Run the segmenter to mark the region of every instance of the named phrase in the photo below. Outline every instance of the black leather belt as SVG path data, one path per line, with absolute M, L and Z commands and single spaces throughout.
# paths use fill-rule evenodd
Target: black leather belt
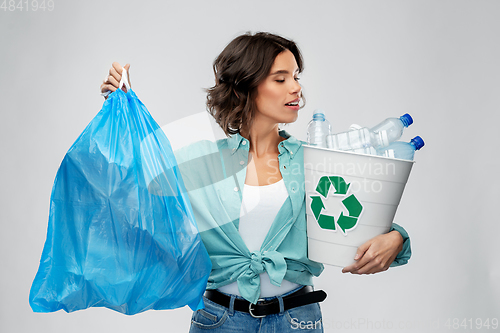
M 280 312 L 280 308 L 278 298 L 274 298 L 266 301 L 264 300 L 258 302 L 257 304 L 253 304 L 246 300 L 238 299 L 234 299 L 234 310 L 249 313 L 252 317 L 259 318 L 272 314 L 276 314 Z M 317 302 L 321 302 L 326 298 L 327 294 L 323 290 L 314 291 L 311 286 L 304 286 L 304 287 L 293 293 L 283 297 L 284 311 L 297 307 Z M 227 308 L 229 308 L 231 297 L 214 289 L 215 290 L 208 290 L 204 293 L 205 297 L 214 302 Z

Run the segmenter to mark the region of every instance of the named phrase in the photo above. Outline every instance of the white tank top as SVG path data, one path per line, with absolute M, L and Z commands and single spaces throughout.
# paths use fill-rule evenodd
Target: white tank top
M 239 228 L 239 232 L 242 238 L 250 252 L 259 251 L 278 212 L 287 198 L 288 194 L 283 179 L 270 185 L 259 186 L 255 186 L 244 184 L 244 188 L 242 194 L 242 203 L 240 211 Z M 271 284 L 268 273 L 264 272 L 260 274 L 261 286 L 261 292 L 260 297 L 270 297 L 283 294 L 298 287 L 299 285 L 283 279 L 280 287 Z M 238 289 L 237 281 L 219 288 L 220 292 L 241 296 Z

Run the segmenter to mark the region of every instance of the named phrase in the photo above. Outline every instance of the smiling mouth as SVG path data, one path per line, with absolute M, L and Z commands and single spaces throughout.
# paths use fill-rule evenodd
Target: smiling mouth
M 284 105 L 291 106 L 297 106 L 299 103 L 299 101 L 292 101 L 294 102 L 287 103 Z

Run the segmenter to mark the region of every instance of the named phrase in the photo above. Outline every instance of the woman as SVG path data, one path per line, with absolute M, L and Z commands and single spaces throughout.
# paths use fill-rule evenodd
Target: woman
M 303 71 L 302 55 L 294 42 L 270 33 L 258 33 L 239 36 L 230 42 L 214 62 L 215 85 L 208 90 L 207 105 L 209 111 L 228 137 L 215 143 L 201 142 L 182 149 L 176 155 L 191 201 L 200 233 L 212 261 L 212 269 L 204 298 L 205 309 L 193 313 L 191 332 L 205 331 L 210 328 L 214 331 L 227 332 L 295 332 L 299 329 L 322 332 L 321 313 L 318 302 L 324 299 L 324 293 L 312 290 L 312 276 L 317 276 L 323 271 L 323 266 L 307 258 L 305 199 L 302 142 L 278 128 L 280 123 L 290 123 L 296 121 L 303 97 L 298 75 Z M 410 253 L 408 236 L 403 228 L 396 225 L 389 233 L 378 236 L 359 247 L 355 258 L 356 263 L 343 269 L 343 273 L 370 274 L 387 270 L 389 266 L 406 263 Z M 108 77 L 101 86 L 101 92 L 115 91 L 121 78 L 121 65 L 114 63 Z

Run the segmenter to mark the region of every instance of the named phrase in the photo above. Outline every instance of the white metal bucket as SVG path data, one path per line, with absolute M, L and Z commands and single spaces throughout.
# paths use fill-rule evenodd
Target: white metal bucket
M 357 248 L 368 240 L 378 235 L 389 231 L 411 170 L 414 162 L 410 161 L 334 150 L 304 145 L 304 162 L 307 217 L 308 256 L 311 260 L 331 265 L 344 267 L 353 263 Z

